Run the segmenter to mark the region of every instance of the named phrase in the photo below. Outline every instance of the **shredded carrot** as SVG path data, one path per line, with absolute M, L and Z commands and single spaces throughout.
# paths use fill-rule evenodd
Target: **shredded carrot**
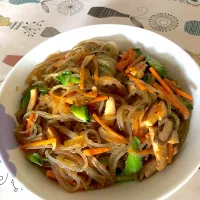
M 164 100 L 167 100 L 168 101 L 182 113 L 185 119 L 188 119 L 190 115 L 189 111 L 185 105 L 173 94 L 169 94 L 162 86 L 157 83 L 152 84 L 159 90 L 162 91 L 160 92 L 164 94 L 163 95 L 159 95 L 160 98 Z
M 128 49 L 129 63 L 128 62 L 129 65 L 133 63 L 136 58 L 136 52 L 132 50 L 134 49 L 130 48 Z
M 170 89 L 168 85 L 164 82 L 157 72 L 153 67 L 150 67 L 149 69 L 152 73 L 154 76 L 166 90 L 168 93 L 173 94 L 172 90 Z
M 154 154 L 154 153 L 153 149 L 142 150 L 138 150 L 128 149 L 129 154 L 130 153 L 133 153 L 143 155 L 150 154 Z
M 96 122 L 97 122 L 107 131 L 109 131 L 107 132 L 113 135 L 118 139 L 119 143 L 123 144 L 127 144 L 128 143 L 126 139 L 122 136 L 114 131 L 99 119 L 99 117 L 95 114 L 92 115 Z
M 149 88 L 148 84 L 141 80 L 136 78 L 132 75 L 131 74 L 127 74 L 128 77 L 133 81 L 134 81 L 134 82 L 141 90 L 145 90 L 151 93 L 154 93 L 154 91 L 150 86 Z
M 100 96 L 98 97 L 97 97 L 88 103 L 88 104 L 92 104 L 100 101 L 107 100 L 108 98 L 108 96 Z
M 85 77 L 84 79 L 85 71 L 85 67 L 83 66 L 81 66 L 80 77 L 80 89 L 84 89 L 84 81 Z
M 128 59 L 124 60 L 123 60 L 116 64 L 118 65 L 116 66 L 119 71 L 123 71 L 127 66 L 129 62 L 129 60 Z
M 55 146 L 56 148 L 57 139 L 55 138 L 54 138 L 47 140 L 43 140 L 27 144 L 26 144 L 21 147 L 23 150 L 27 150 L 25 149 L 29 147 L 34 147 L 46 145 L 52 144 L 53 146 L 53 150 Z
M 94 56 L 93 62 L 95 67 L 94 78 L 96 80 L 99 78 L 98 73 L 99 71 L 98 66 L 99 68 L 97 60 Z
M 126 67 L 132 63 L 133 63 L 136 58 L 136 53 L 131 49 L 133 48 L 129 48 L 127 53 L 125 54 L 117 65 L 118 66 L 116 66 L 119 71 L 123 71 Z
M 54 171 L 48 170 L 46 172 L 46 176 L 52 179 L 56 180 L 56 177 L 54 173 L 52 172 Z
M 139 110 L 141 111 L 136 111 L 134 115 L 133 116 L 133 122 L 132 127 L 134 137 L 135 136 L 139 136 L 139 132 L 140 122 L 140 117 L 143 112 L 143 110 Z
M 173 84 L 173 82 L 165 78 L 164 80 L 167 85 L 176 93 L 181 96 L 186 98 L 190 100 L 192 100 L 192 96 L 182 91 L 175 86 L 175 84 Z
M 133 135 L 137 136 L 139 131 L 139 119 L 135 119 L 134 117 L 133 122 Z
M 31 113 L 29 116 L 28 120 L 27 118 L 27 123 L 26 130 L 30 129 L 32 125 L 33 122 L 35 121 L 36 117 L 35 113 Z
M 130 68 L 134 66 L 144 59 L 145 57 L 146 56 L 142 55 L 140 56 L 135 60 L 134 60 L 132 64 L 127 68 L 126 73 L 129 73 L 130 72 Z
M 147 141 L 147 138 L 143 136 L 137 136 L 137 137 L 140 141 L 141 143 L 145 141 L 146 139 Z
M 169 142 L 168 147 L 168 163 L 171 163 L 172 162 L 173 150 L 173 144 L 170 144 Z
M 109 151 L 112 149 L 110 148 L 92 148 L 94 149 L 89 149 L 83 150 L 83 154 L 86 156 L 91 156 L 104 153 Z

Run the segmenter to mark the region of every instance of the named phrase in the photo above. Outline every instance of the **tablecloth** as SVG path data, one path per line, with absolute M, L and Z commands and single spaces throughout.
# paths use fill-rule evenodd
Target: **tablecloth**
M 34 47 L 44 41 L 56 35 L 68 30 L 88 25 L 97 24 L 123 24 L 135 26 L 153 31 L 164 36 L 173 41 L 187 51 L 196 61 L 200 66 L 200 0 L 0 0 L 0 82 L 2 83 L 8 73 L 17 62 L 24 55 Z M 38 199 L 21 186 L 15 179 L 11 177 L 6 169 L 0 160 L 0 200 L 9 199 L 9 200 L 25 198 L 34 199 Z M 200 172 L 198 171 L 188 183 L 168 199 L 173 200 L 179 199 L 186 200 L 190 199 L 195 200 L 200 199 Z

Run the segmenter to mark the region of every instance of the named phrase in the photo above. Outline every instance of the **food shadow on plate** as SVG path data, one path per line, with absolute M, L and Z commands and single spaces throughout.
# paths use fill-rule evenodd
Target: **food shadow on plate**
M 9 156 L 8 151 L 11 150 L 15 149 L 19 146 L 15 138 L 14 131 L 13 131 L 16 126 L 16 123 L 14 118 L 5 112 L 5 108 L 1 103 L 0 105 L 0 133 L 1 137 L 0 144 L 0 152 L 3 162 L 7 167 L 12 176 L 15 178 L 17 169 L 15 165 L 9 160 Z

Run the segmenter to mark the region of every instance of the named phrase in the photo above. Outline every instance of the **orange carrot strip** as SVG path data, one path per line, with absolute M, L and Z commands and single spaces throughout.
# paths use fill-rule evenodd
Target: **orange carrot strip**
M 84 89 L 84 79 L 85 71 L 85 67 L 83 66 L 81 66 L 80 77 L 80 89 Z
M 135 119 L 134 117 L 133 122 L 133 135 L 137 136 L 139 131 L 139 119 Z
M 108 96 L 100 96 L 98 97 L 97 97 L 88 103 L 88 104 L 92 104 L 100 101 L 107 100 L 108 98 Z
M 31 126 L 34 121 L 36 117 L 35 113 L 31 113 L 29 116 L 28 120 L 27 118 L 27 124 L 26 129 L 27 131 L 30 127 L 31 129 Z
M 141 90 L 145 90 L 151 93 L 154 93 L 155 92 L 152 88 L 148 86 L 148 84 L 141 80 L 136 78 L 132 75 L 131 74 L 127 74 L 127 75 L 131 80 L 135 82 L 135 83 Z
M 26 150 L 26 148 L 30 147 L 34 147 L 46 145 L 52 144 L 54 149 L 54 146 L 56 146 L 57 139 L 55 138 L 51 138 L 53 139 L 39 141 L 23 145 L 21 148 L 24 150 Z
M 164 82 L 157 72 L 153 67 L 150 67 L 149 69 L 152 73 L 154 76 L 166 90 L 168 92 L 171 94 L 173 94 L 172 90 L 170 89 L 168 85 Z
M 104 153 L 109 151 L 112 149 L 110 148 L 92 148 L 94 149 L 89 149 L 83 150 L 83 154 L 86 156 L 91 156 Z
M 122 71 L 136 59 L 136 53 L 131 49 L 133 48 L 129 48 L 128 51 L 123 57 L 117 65 L 118 66 L 116 66 L 119 71 Z
M 179 95 L 188 99 L 191 100 L 193 99 L 192 96 L 184 92 L 179 89 L 169 80 L 165 78 L 164 80 L 167 85 L 176 93 Z
M 57 179 L 54 173 L 52 172 L 54 171 L 48 170 L 46 172 L 46 176 L 52 179 L 57 180 Z
M 133 63 L 136 58 L 136 52 L 132 50 L 134 49 L 130 48 L 128 49 L 129 63 L 128 62 L 129 65 Z
M 152 84 L 164 94 L 159 96 L 161 99 L 166 100 L 168 101 L 182 113 L 185 119 L 188 119 L 190 115 L 190 113 L 186 106 L 173 94 L 171 94 L 167 93 L 167 92 L 162 86 L 157 83 Z
M 133 153 L 143 155 L 150 154 L 154 154 L 154 153 L 153 149 L 142 150 L 138 150 L 128 149 L 129 154 L 130 153 Z
M 119 71 L 123 71 L 127 66 L 129 62 L 128 58 L 127 60 L 123 60 L 116 64 L 118 65 L 116 66 Z
M 140 141 L 141 143 L 145 141 L 146 139 L 147 141 L 147 138 L 143 136 L 137 136 L 137 137 Z
M 170 144 L 169 142 L 168 147 L 168 163 L 171 163 L 172 162 L 173 150 L 173 144 Z
M 99 119 L 99 117 L 95 114 L 92 115 L 96 122 L 97 122 L 107 131 L 109 131 L 107 132 L 115 136 L 120 142 L 120 143 L 125 144 L 129 143 L 128 142 L 125 138 L 114 131 Z

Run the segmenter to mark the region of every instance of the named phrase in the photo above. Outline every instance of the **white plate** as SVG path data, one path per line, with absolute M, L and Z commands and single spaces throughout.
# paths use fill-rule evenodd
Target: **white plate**
M 12 70 L 7 77 L 3 84 L 0 96 L 0 148 L 3 159 L 10 172 L 27 188 L 38 196 L 43 199 L 53 200 L 57 199 L 62 200 L 66 199 L 71 200 L 81 199 L 94 200 L 110 199 L 110 200 L 155 199 L 166 198 L 188 181 L 195 172 L 200 164 L 200 159 L 199 155 L 200 149 L 200 136 L 199 132 L 200 128 L 199 118 L 200 98 L 199 92 L 200 84 L 200 72 L 198 66 L 186 52 L 172 42 L 161 36 L 146 30 L 128 26 L 118 25 L 95 25 L 72 30 L 59 35 L 39 45 L 22 58 Z M 83 40 L 96 38 L 111 41 L 116 41 L 121 49 L 126 49 L 133 46 L 140 48 L 146 55 L 150 55 L 162 62 L 168 69 L 170 76 L 178 81 L 182 87 L 193 95 L 194 101 L 194 107 L 191 120 L 189 134 L 185 143 L 181 151 L 176 158 L 176 161 L 165 170 L 140 183 L 136 182 L 117 184 L 107 188 L 99 190 L 84 192 L 78 192 L 74 194 L 70 194 L 66 192 L 56 183 L 46 178 L 38 169 L 25 159 L 23 153 L 18 147 L 13 134 L 14 122 L 13 118 L 15 113 L 18 109 L 22 92 L 25 87 L 25 80 L 28 74 L 34 69 L 35 65 L 41 62 L 50 54 L 58 50 L 64 51 L 72 48 L 74 45 Z M 15 91 L 18 85 L 19 91 Z M 6 113 L 5 112 L 3 107 L 5 107 Z

